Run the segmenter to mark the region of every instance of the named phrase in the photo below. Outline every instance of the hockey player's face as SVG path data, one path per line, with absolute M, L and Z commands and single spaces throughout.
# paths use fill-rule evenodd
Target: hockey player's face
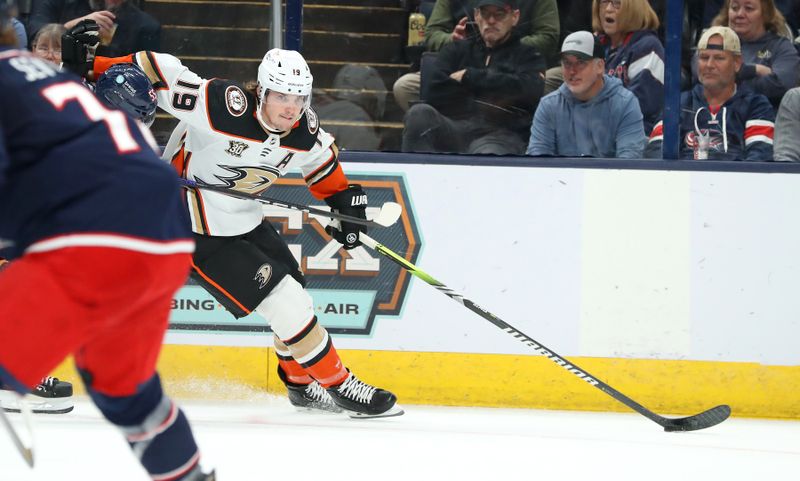
M 290 130 L 299 117 L 305 104 L 305 96 L 294 95 L 270 91 L 263 102 L 262 109 L 262 115 L 269 125 L 281 131 L 286 131 Z

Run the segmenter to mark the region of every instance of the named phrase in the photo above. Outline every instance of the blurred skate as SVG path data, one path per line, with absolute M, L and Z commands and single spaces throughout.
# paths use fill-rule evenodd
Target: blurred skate
M 73 390 L 72 384 L 68 382 L 62 381 L 57 378 L 48 376 L 41 381 L 31 393 L 24 397 L 24 401 L 29 405 L 33 413 L 50 414 L 61 414 L 70 412 L 74 409 Z M 0 406 L 7 412 L 20 412 L 20 402 L 21 398 L 12 391 L 4 389 L 0 389 Z

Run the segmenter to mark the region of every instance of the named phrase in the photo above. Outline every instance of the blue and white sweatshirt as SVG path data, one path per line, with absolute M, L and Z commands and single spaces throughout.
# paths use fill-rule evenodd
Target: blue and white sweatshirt
M 604 34 L 599 35 L 600 42 L 605 46 L 606 73 L 610 76 L 619 78 L 627 89 L 633 92 L 638 99 L 643 116 L 645 132 L 650 132 L 662 115 L 664 96 L 664 49 L 656 33 L 650 30 L 641 30 L 628 33 L 621 44 L 617 48 L 612 48 L 610 38 Z
M 697 84 L 692 91 L 682 92 L 681 99 L 680 134 L 681 139 L 680 152 L 680 159 L 693 159 L 698 132 L 709 137 L 709 142 L 707 158 L 711 160 L 732 160 L 765 161 L 773 160 L 773 146 L 775 113 L 767 98 L 763 95 L 755 93 L 745 88 L 739 89 L 721 106 L 709 106 L 704 94 L 703 85 Z M 662 122 L 658 122 L 650 135 L 646 156 L 650 158 L 660 158 L 663 141 Z
M 529 143 L 527 150 L 527 155 L 583 157 L 626 158 L 641 158 L 646 140 L 639 103 L 633 93 L 625 88 L 620 80 L 606 75 L 604 79 L 604 86 L 596 96 L 585 102 L 576 99 L 566 85 L 562 84 L 559 89 L 542 98 L 534 116 Z

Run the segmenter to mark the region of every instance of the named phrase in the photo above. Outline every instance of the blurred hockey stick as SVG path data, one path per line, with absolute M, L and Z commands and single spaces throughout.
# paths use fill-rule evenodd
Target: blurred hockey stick
M 388 227 L 394 224 L 399 218 L 402 212 L 402 209 L 399 204 L 392 202 L 387 202 L 382 205 L 378 214 L 371 219 L 363 219 L 356 217 L 338 213 L 305 205 L 282 201 L 258 195 L 246 193 L 228 188 L 216 186 L 202 185 L 188 179 L 182 178 L 180 180 L 184 187 L 195 189 L 200 189 L 215 192 L 237 198 L 249 200 L 254 200 L 266 204 L 293 210 L 301 211 L 315 215 L 373 227 Z
M 32 469 L 34 465 L 33 438 L 33 431 L 31 421 L 31 412 L 30 407 L 27 402 L 20 398 L 18 403 L 28 432 L 30 437 L 30 444 L 26 446 L 8 418 L 4 410 L 0 407 L 0 422 L 6 430 L 11 438 L 13 443 L 28 465 Z
M 599 389 L 608 395 L 663 427 L 665 431 L 691 431 L 703 429 L 719 424 L 729 417 L 731 411 L 729 406 L 721 405 L 692 416 L 680 418 L 665 418 L 649 410 L 633 400 L 595 377 L 541 344 L 470 300 L 457 293 L 397 254 L 368 236 L 362 233 L 359 238 L 363 244 L 398 264 L 413 275 L 436 288 L 441 292 L 519 340 L 536 351 L 589 384 Z

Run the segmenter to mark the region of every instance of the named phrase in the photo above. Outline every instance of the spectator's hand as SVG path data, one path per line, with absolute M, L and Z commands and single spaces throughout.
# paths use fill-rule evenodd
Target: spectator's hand
M 62 63 L 63 67 L 77 74 L 82 77 L 85 77 L 92 67 L 96 48 L 99 43 L 99 33 L 100 27 L 94 20 L 86 19 L 81 21 L 74 26 L 63 35 L 61 40 L 62 50 Z
M 454 72 L 450 74 L 450 78 L 460 83 L 465 73 L 466 69 L 461 69 L 461 70 Z
M 115 19 L 115 15 L 111 12 L 106 10 L 93 12 L 83 17 L 77 18 L 65 23 L 64 26 L 69 30 L 73 28 L 83 21 L 86 20 L 93 20 L 99 27 L 102 35 L 107 35 L 112 31 Z
M 468 21 L 468 17 L 464 16 L 466 17 L 461 18 L 451 34 L 451 40 L 455 41 L 462 40 L 466 38 L 466 26 Z
M 755 67 L 757 76 L 767 76 L 771 74 L 773 72 L 771 68 L 764 65 L 756 64 Z

